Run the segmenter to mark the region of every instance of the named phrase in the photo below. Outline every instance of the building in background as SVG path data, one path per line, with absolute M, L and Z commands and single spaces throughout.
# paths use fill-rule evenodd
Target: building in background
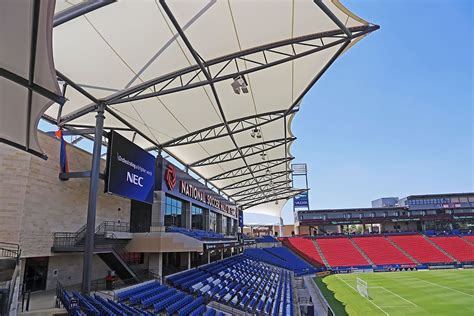
M 300 211 L 296 214 L 295 230 L 298 234 L 307 235 L 353 233 L 413 232 L 419 231 L 467 230 L 474 228 L 474 193 L 446 193 L 442 194 L 412 195 L 400 199 L 392 197 L 388 198 L 382 198 L 372 201 L 372 208 L 329 209 Z

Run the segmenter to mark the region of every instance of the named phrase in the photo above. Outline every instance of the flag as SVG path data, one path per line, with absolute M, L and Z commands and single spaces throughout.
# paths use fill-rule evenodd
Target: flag
M 69 168 L 68 163 L 66 148 L 66 143 L 64 139 L 62 134 L 62 130 L 58 130 L 55 134 L 58 139 L 60 139 L 60 157 L 59 164 L 61 173 L 62 172 L 69 172 Z

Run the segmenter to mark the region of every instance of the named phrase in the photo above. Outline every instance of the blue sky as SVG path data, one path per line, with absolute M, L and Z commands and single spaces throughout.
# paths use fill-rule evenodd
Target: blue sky
M 371 200 L 384 196 L 404 196 L 412 194 L 473 191 L 474 174 L 473 115 L 473 1 L 469 0 L 362 0 L 344 0 L 344 5 L 365 19 L 381 26 L 379 30 L 365 38 L 338 60 L 333 65 L 305 97 L 302 108 L 293 123 L 293 130 L 298 139 L 292 147 L 296 162 L 306 162 L 309 168 L 310 204 L 312 209 L 355 207 L 369 207 Z M 244 222 L 277 222 L 274 218 L 247 214 Z M 293 223 L 291 200 L 284 208 L 284 223 Z

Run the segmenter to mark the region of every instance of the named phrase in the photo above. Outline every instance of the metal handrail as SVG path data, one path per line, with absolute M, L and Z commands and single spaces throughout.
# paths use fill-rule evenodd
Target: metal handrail
M 53 235 L 53 246 L 57 247 L 66 246 L 78 246 L 84 241 L 86 229 L 86 225 L 84 225 L 76 232 L 55 232 Z M 108 232 L 130 232 L 130 224 L 126 222 L 120 222 L 120 223 L 112 221 L 103 221 L 95 230 L 95 235 L 104 235 Z

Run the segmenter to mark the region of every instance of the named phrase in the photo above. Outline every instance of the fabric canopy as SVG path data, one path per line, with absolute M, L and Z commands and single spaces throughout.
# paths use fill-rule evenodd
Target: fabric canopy
M 171 1 L 122 1 L 101 7 L 54 28 L 54 59 L 59 76 L 69 84 L 66 95 L 68 102 L 62 107 L 56 104 L 45 112 L 48 117 L 59 118 L 61 126 L 73 128 L 94 126 L 97 104 L 102 102 L 106 107 L 105 129 L 114 129 L 140 146 L 172 156 L 197 175 L 249 212 L 255 211 L 279 217 L 285 201 L 304 190 L 292 189 L 290 164 L 292 157 L 289 149 L 295 138 L 291 130 L 291 122 L 300 105 L 303 96 L 340 54 L 358 40 L 377 28 L 353 14 L 336 1 L 261 1 L 217 0 Z M 83 3 L 72 1 L 57 1 L 56 16 L 67 10 L 72 12 Z M 267 203 L 265 208 L 252 209 L 261 203 Z
M 42 113 L 54 102 L 64 103 L 56 78 L 52 52 L 52 26 L 55 2 L 50 0 L 40 1 L 27 0 L 21 1 L 5 0 L 0 2 L 0 141 L 42 157 L 43 155 L 37 141 L 37 126 Z

